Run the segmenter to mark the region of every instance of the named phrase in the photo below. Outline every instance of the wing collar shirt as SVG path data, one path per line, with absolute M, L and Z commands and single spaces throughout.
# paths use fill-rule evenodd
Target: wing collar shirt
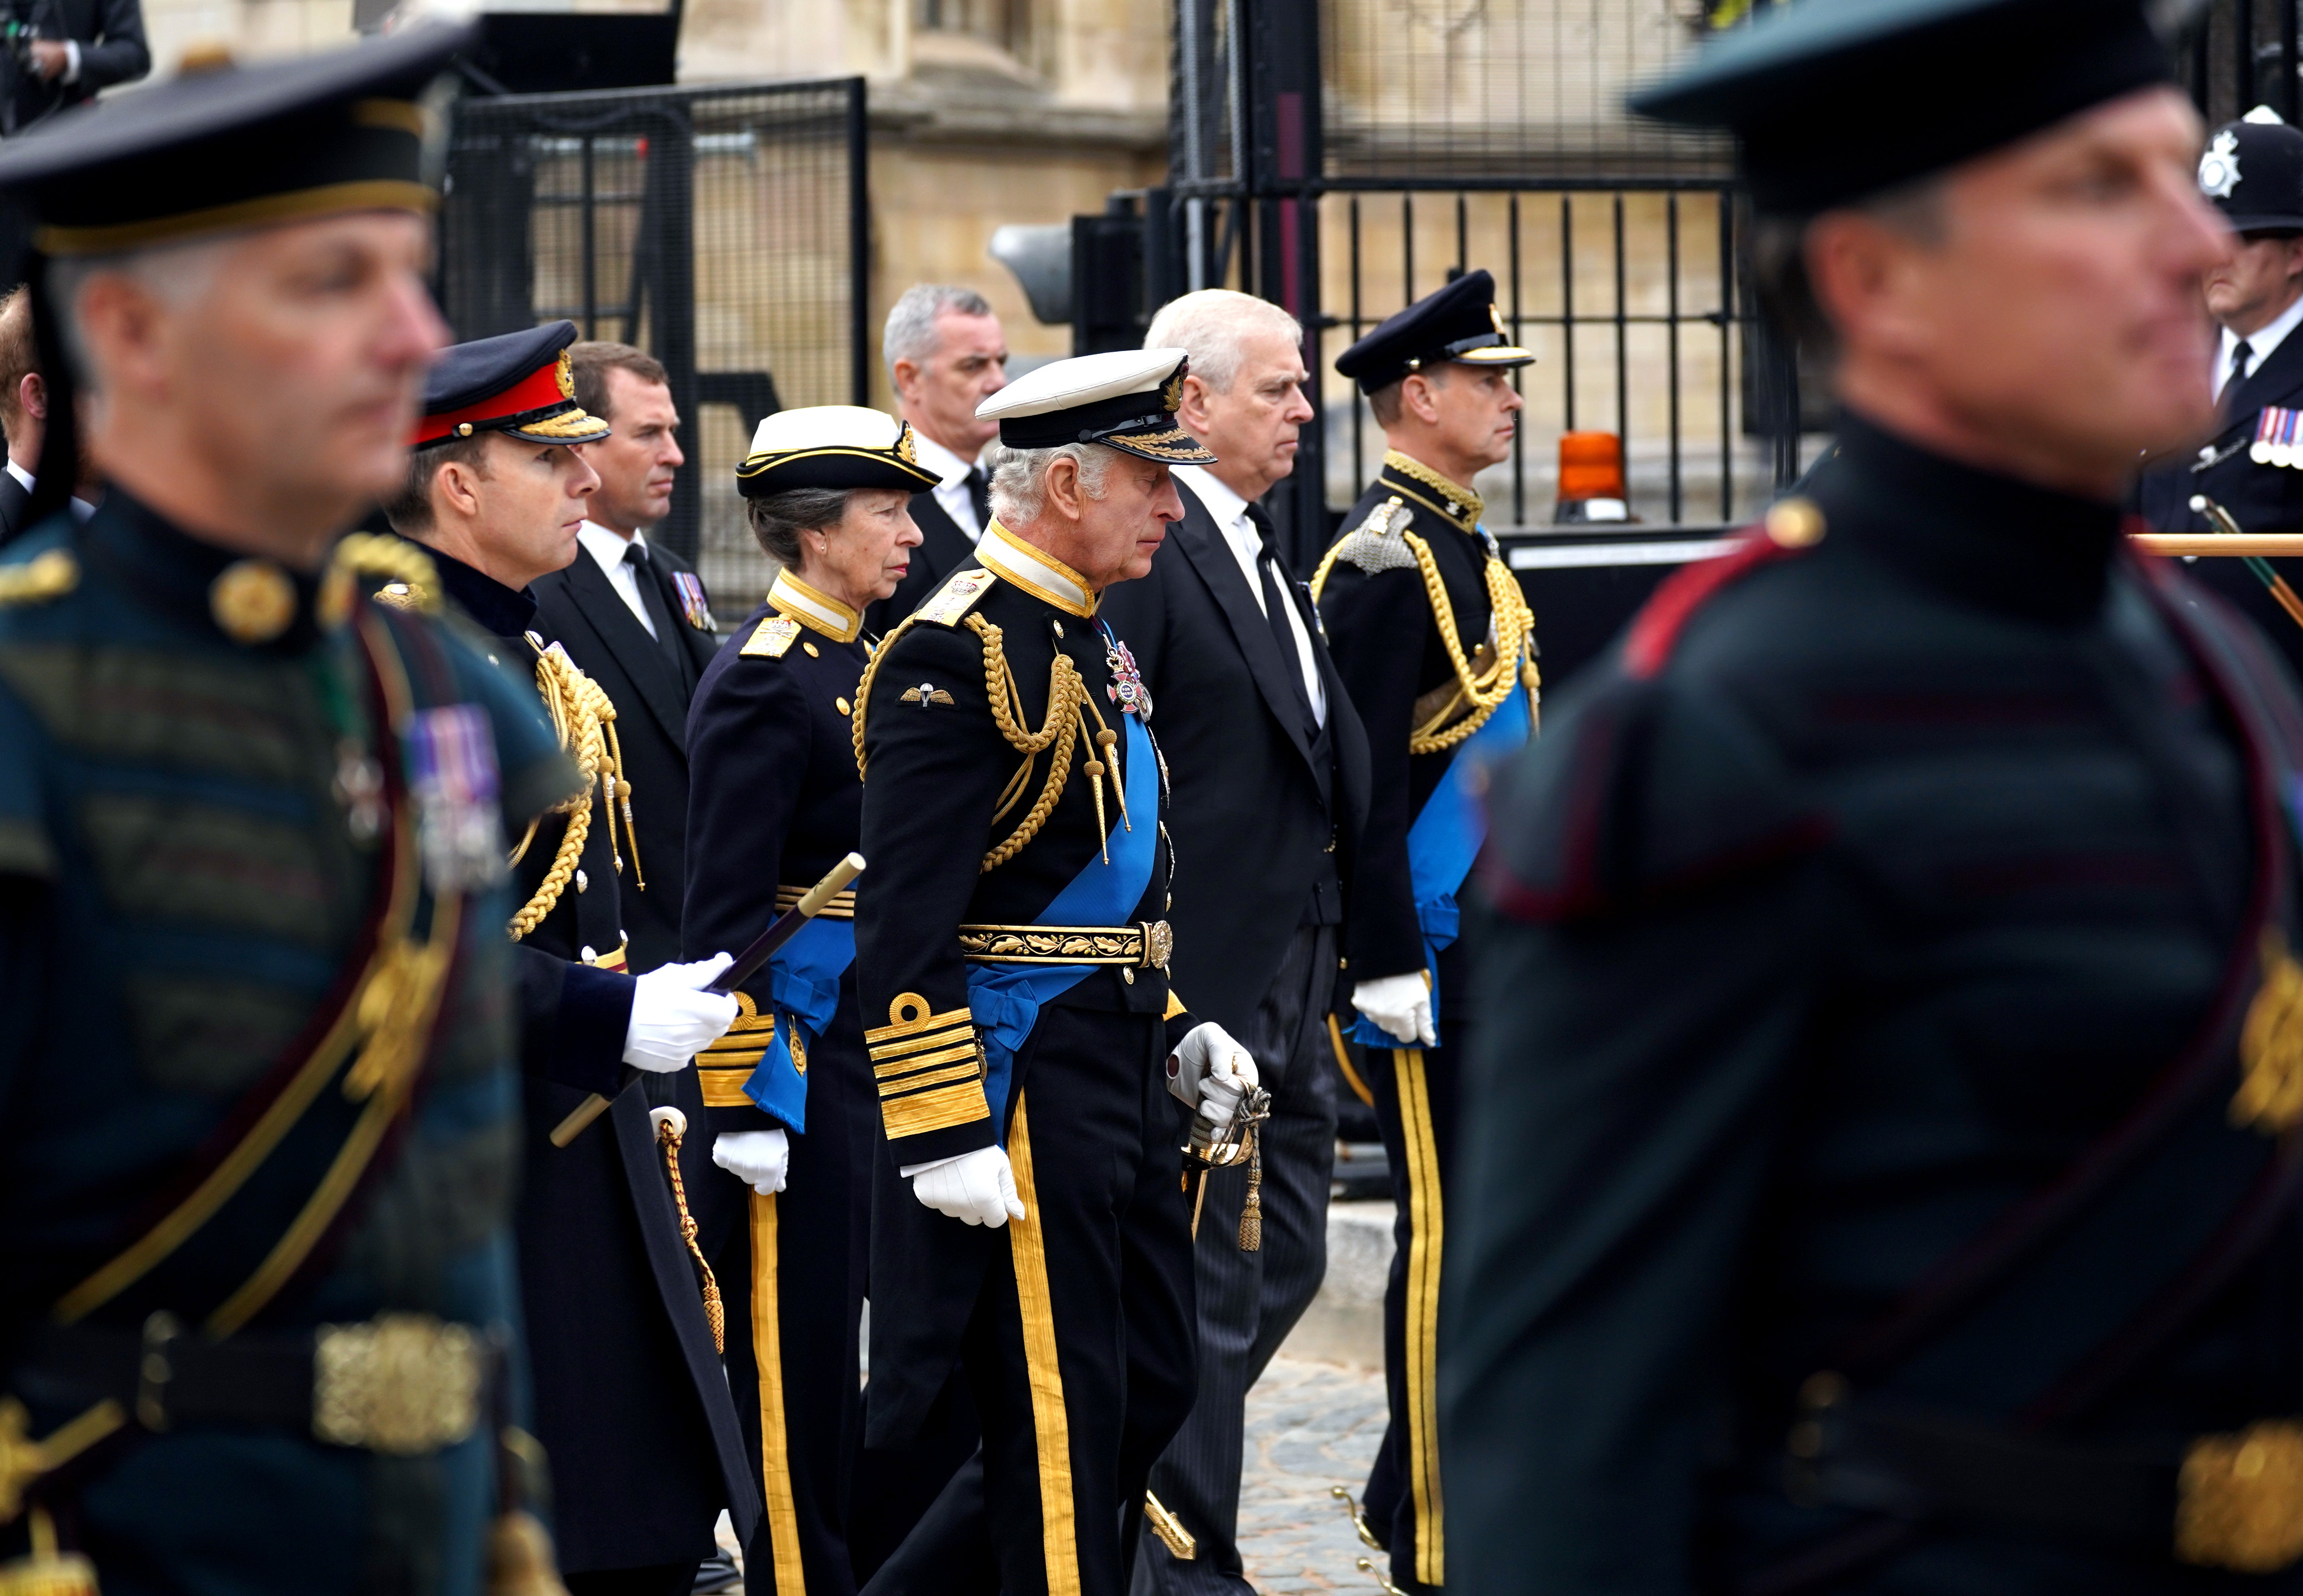
M 980 542 L 983 532 L 967 486 L 968 474 L 978 467 L 974 461 L 965 460 L 915 427 L 912 435 L 919 465 L 939 474 L 942 480 L 930 492 L 957 527 L 973 542 Z
M 2241 382 L 2259 370 L 2273 351 L 2303 318 L 2303 294 L 2272 323 L 2244 339 L 2251 350 L 2244 368 L 2237 375 Z M 2214 376 L 2215 397 L 2220 401 L 2233 375 L 2233 355 L 2241 339 L 2226 326 L 2220 331 L 2217 357 Z
M 1269 618 L 1258 564 L 1266 558 L 1261 537 L 1248 514 L 1248 502 L 1202 467 L 1179 465 L 1171 468 L 1173 476 L 1195 494 L 1219 529 L 1260 611 Z M 1324 725 L 1328 708 L 1310 637 L 1297 606 L 1286 605 L 1290 630 L 1295 639 L 1297 661 L 1316 724 Z M 1285 567 L 1272 562 L 1273 577 L 1280 592 L 1287 592 L 1293 584 Z
M 636 573 L 626 561 L 627 551 L 635 546 L 645 549 L 645 532 L 636 531 L 629 539 L 609 528 L 586 519 L 582 523 L 578 533 L 580 545 L 595 559 L 622 601 L 652 638 L 657 637 L 655 623 L 649 613 L 638 587 Z

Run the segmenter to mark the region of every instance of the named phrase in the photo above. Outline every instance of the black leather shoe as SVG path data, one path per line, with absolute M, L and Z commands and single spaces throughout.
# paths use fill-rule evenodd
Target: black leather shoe
M 714 1593 L 735 1590 L 741 1583 L 741 1576 L 730 1555 L 723 1550 L 716 1550 L 699 1566 L 693 1586 L 694 1596 L 711 1596 Z

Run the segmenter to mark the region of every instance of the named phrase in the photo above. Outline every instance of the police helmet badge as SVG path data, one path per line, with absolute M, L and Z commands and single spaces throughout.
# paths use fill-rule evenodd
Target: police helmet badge
M 2203 196 L 2216 199 L 2229 198 L 2240 180 L 2236 135 L 2227 129 L 2216 132 L 2207 150 L 2201 156 L 2198 169 L 2198 182 Z

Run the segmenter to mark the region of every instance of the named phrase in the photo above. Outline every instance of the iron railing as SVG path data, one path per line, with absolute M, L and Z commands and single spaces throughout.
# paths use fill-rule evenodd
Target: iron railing
M 764 589 L 765 566 L 745 528 L 732 478 L 759 418 L 787 405 L 865 401 L 869 389 L 867 147 L 864 80 L 502 97 L 465 101 L 451 144 L 442 232 L 440 300 L 459 338 L 479 337 L 566 317 L 589 336 L 633 342 L 665 364 L 688 459 L 678 475 L 670 516 L 651 534 L 699 563 L 708 584 L 738 598 Z

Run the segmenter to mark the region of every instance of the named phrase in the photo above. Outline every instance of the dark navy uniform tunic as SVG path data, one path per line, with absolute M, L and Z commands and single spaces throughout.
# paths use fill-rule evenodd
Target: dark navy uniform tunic
M 1487 573 L 1498 553 L 1477 523 L 1482 504 L 1477 495 L 1397 452 L 1388 452 L 1381 470 L 1343 523 L 1346 532 L 1313 584 L 1334 663 L 1366 729 L 1371 770 L 1368 816 L 1354 859 L 1339 1007 L 1349 1025 L 1351 984 L 1428 967 L 1410 862 L 1410 830 L 1443 781 L 1454 779 L 1461 747 L 1412 754 L 1410 741 L 1459 679 L 1422 569 L 1403 541 L 1411 533 L 1427 544 L 1463 654 L 1473 657 L 1497 622 Z M 1477 1024 L 1465 998 L 1466 944 L 1458 937 L 1432 959 L 1438 1047 L 1368 1045 L 1362 1056 L 1364 1078 L 1386 1149 L 1396 1211 L 1395 1251 L 1385 1296 L 1386 1368 L 1390 1421 L 1366 1488 L 1365 1516 L 1391 1556 L 1392 1578 L 1411 1591 L 1445 1584 L 1444 1499 L 1438 1479 L 1436 1394 L 1432 1386 L 1445 1206 L 1453 1180 L 1460 1060 Z
M 2174 1463 L 2191 1439 L 2303 1408 L 2303 1258 L 2289 1196 L 2217 1190 L 2277 1145 L 2231 1113 L 2239 1019 L 2291 935 L 2292 847 L 2283 805 L 2299 721 L 2291 689 L 2258 637 L 2173 570 L 2128 557 L 2116 511 L 1946 462 L 1850 417 L 1840 453 L 1746 550 L 1669 583 L 1497 790 L 1489 847 L 1496 914 L 1477 985 L 1481 1031 L 1465 1084 L 1461 1200 L 1451 1214 L 1443 1420 L 1456 1575 L 1473 1589 L 2102 1592 L 2297 1588 L 2181 1566 L 2171 1558 Z M 1836 1464 L 1846 1411 L 1959 1429 L 1935 1472 L 1896 1451 L 1868 1501 Z M 2087 1489 L 2030 1453 L 1995 1474 L 1970 1461 L 2008 1443 L 2155 1461 L 2153 1486 L 2119 1460 Z M 2223 1254 L 2192 1233 L 2231 1209 L 2259 1222 Z M 2034 1201 L 2048 1189 L 2080 1193 L 2067 1211 Z
M 700 1208 L 716 1188 L 696 1072 L 642 1073 L 626 1085 L 621 1057 L 632 1002 L 632 979 L 622 973 L 618 849 L 596 782 L 578 869 L 545 916 L 512 948 L 521 983 L 527 1136 L 519 1219 L 520 1262 L 539 1435 L 552 1458 L 561 1566 L 573 1572 L 673 1565 L 708 1557 L 716 1515 L 727 1506 L 741 1525 L 757 1510 L 733 1410 L 648 1110 L 663 1105 L 681 1110 L 691 1127 L 679 1155 L 690 1206 Z M 494 654 L 505 669 L 535 679 L 536 610 L 531 597 L 435 552 L 447 596 L 494 638 Z M 553 865 L 568 817 L 546 815 L 515 869 L 516 906 L 527 902 Z M 614 1099 L 608 1113 L 566 1147 L 553 1147 L 548 1134 L 593 1091 Z
M 1010 708 L 1024 730 L 1043 726 L 1054 657 L 1068 657 L 1109 729 L 1125 730 L 1105 637 L 1078 580 L 994 525 L 985 538 L 1031 587 L 974 562 L 960 568 L 882 647 L 866 683 L 862 843 L 870 868 L 859 884 L 857 985 L 884 1116 L 872 1239 L 872 1350 L 866 1429 L 873 1447 L 903 1445 L 934 1431 L 949 1411 L 946 1387 L 961 1358 L 983 1432 L 985 1505 L 1004 1589 L 1065 1588 L 1112 1596 L 1123 1589 L 1151 1464 L 1188 1413 L 1194 1386 L 1191 1241 L 1164 1057 L 1192 1021 L 1171 999 L 1165 968 L 1100 966 L 1043 1007 L 1015 1056 L 995 1117 L 970 1043 L 975 1029 L 960 925 L 1032 926 L 1075 877 L 1099 869 L 1103 827 L 1120 824 L 1109 773 L 1100 817 L 1079 750 L 1036 835 L 991 869 L 984 861 L 1040 801 L 1050 760 L 1020 756 L 995 724 L 986 659 L 1004 657 L 1021 705 Z M 1005 1143 L 1029 1217 L 997 1229 L 969 1226 L 920 1204 L 898 1169 Z M 1164 919 L 1170 872 L 1164 836 L 1156 836 L 1148 886 L 1115 921 L 1139 926 Z M 1130 815 L 1136 834 L 1160 827 L 1165 778 Z M 932 1037 L 937 1068 L 924 1072 L 907 1063 Z M 995 647 L 969 621 L 998 629 Z
M 802 1030 L 800 1111 L 787 1119 L 769 1113 L 744 1094 L 776 1020 L 771 966 L 738 989 L 745 1014 L 698 1063 L 712 1133 L 787 1129 L 790 1156 L 786 1190 L 763 1196 L 715 1169 L 713 1185 L 734 1195 L 714 1258 L 730 1300 L 730 1372 L 767 1505 L 763 1531 L 748 1554 L 749 1584 L 760 1592 L 851 1592 L 856 1584 L 846 1547 L 848 1484 L 862 1429 L 857 1355 L 878 1113 L 856 1008 L 853 964 L 839 978 L 838 1004 L 820 1034 Z M 772 923 L 798 891 L 805 891 L 857 845 L 861 801 L 848 714 L 869 655 L 852 611 L 836 629 L 821 619 L 845 610 L 818 593 L 780 604 L 788 573 L 707 666 L 690 710 L 688 879 L 682 918 L 685 958 L 742 950 Z M 852 899 L 827 907 L 823 920 L 853 919 Z
M 392 734 L 376 723 L 352 631 L 315 625 L 311 581 L 296 578 L 294 619 L 268 642 L 236 643 L 211 615 L 211 585 L 237 556 L 185 535 L 115 487 L 85 527 L 53 517 L 0 558 L 0 1362 L 38 1438 L 85 1409 L 69 1381 L 30 1383 L 18 1359 L 55 1366 L 36 1327 L 56 1301 L 181 1199 L 187 1169 L 289 1060 L 311 1051 L 299 1035 L 355 970 L 356 934 L 377 900 L 376 831 L 358 824 L 362 770 Z M 42 1489 L 65 1537 L 92 1556 L 107 1594 L 417 1592 L 478 1596 L 499 1484 L 493 1424 L 449 1448 L 406 1457 L 315 1441 L 309 1426 L 178 1417 L 163 1434 L 131 1430 Z M 511 1223 L 519 1154 L 516 1016 L 502 938 L 474 933 L 449 983 L 438 1036 L 404 1133 L 384 1149 L 342 1226 L 260 1313 L 223 1345 L 280 1348 L 317 1327 L 397 1313 L 431 1315 L 508 1345 L 518 1318 Z M 575 785 L 530 690 L 487 664 L 460 630 L 418 615 L 371 611 L 432 702 L 481 709 L 514 827 Z M 215 1220 L 73 1327 L 134 1339 L 156 1309 L 173 1313 L 192 1336 L 291 1225 L 311 1187 L 258 1173 Z M 468 898 L 464 914 L 495 925 L 510 909 L 501 888 Z M 260 1394 L 227 1381 L 227 1403 Z M 69 582 L 21 584 L 60 569 Z

